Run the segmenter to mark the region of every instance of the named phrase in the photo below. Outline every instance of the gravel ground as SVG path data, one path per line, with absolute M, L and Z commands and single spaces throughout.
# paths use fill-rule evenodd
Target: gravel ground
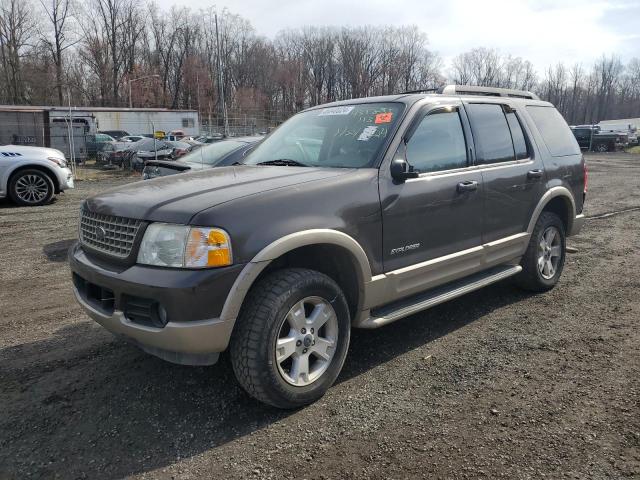
M 116 179 L 79 183 L 77 189 L 61 195 L 54 204 L 39 208 L 19 208 L 0 202 L 0 478 L 329 478 L 640 478 L 640 234 L 640 156 L 620 154 L 589 155 L 590 187 L 585 230 L 568 243 L 578 251 L 569 255 L 561 283 L 552 291 L 542 295 L 524 294 L 506 281 L 375 331 L 354 331 L 349 357 L 338 383 L 315 405 L 293 412 L 278 411 L 254 402 L 236 386 L 227 358 L 213 368 L 178 367 L 153 358 L 114 338 L 87 318 L 73 299 L 65 249 L 76 235 L 78 204 L 86 196 L 130 180 Z

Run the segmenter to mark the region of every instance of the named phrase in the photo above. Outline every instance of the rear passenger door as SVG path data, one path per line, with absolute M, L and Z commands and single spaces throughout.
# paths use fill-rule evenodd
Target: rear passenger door
M 523 120 L 519 117 L 517 109 L 505 103 L 465 102 L 476 150 L 476 163 L 482 175 L 484 204 L 482 239 L 485 244 L 526 232 L 530 217 L 543 194 L 545 175 L 543 161 L 534 153 L 532 144 L 525 132 Z

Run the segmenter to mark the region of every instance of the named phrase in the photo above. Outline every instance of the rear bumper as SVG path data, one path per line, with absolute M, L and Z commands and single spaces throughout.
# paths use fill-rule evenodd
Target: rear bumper
M 112 333 L 123 336 L 149 353 L 175 363 L 198 365 L 215 363 L 219 353 L 227 348 L 234 322 L 220 320 L 220 314 L 232 286 L 244 265 L 237 265 L 218 269 L 190 270 L 157 268 L 138 265 L 119 270 L 113 270 L 87 254 L 77 243 L 69 251 L 69 263 L 73 275 L 74 293 L 77 300 L 90 317 Z M 162 310 L 165 318 L 158 313 Z
M 579 214 L 574 218 L 570 231 L 568 232 L 568 236 L 571 236 L 579 234 L 585 222 L 585 215 L 583 214 Z

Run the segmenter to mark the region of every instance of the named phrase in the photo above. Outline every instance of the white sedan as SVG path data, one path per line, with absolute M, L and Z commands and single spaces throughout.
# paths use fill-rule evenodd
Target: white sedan
M 55 149 L 39 147 L 8 145 L 0 146 L 0 199 L 8 196 L 17 204 L 27 206 L 35 206 L 49 203 L 54 195 L 74 187 L 74 181 L 72 173 L 68 167 L 63 153 Z

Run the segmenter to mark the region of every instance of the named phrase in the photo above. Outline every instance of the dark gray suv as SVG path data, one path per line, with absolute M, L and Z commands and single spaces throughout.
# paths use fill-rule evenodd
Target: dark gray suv
M 439 94 L 408 94 L 353 100 L 314 107 L 297 114 L 278 128 L 238 165 L 133 184 L 89 198 L 82 204 L 79 242 L 69 252 L 75 295 L 89 315 L 107 329 L 135 343 L 145 351 L 172 362 L 195 365 L 212 364 L 227 349 L 239 383 L 256 399 L 285 409 L 316 401 L 335 381 L 347 355 L 351 327 L 376 328 L 510 276 L 527 290 L 544 291 L 556 285 L 564 266 L 566 237 L 580 231 L 587 177 L 583 157 L 572 133 L 556 109 L 529 92 L 449 86 Z

